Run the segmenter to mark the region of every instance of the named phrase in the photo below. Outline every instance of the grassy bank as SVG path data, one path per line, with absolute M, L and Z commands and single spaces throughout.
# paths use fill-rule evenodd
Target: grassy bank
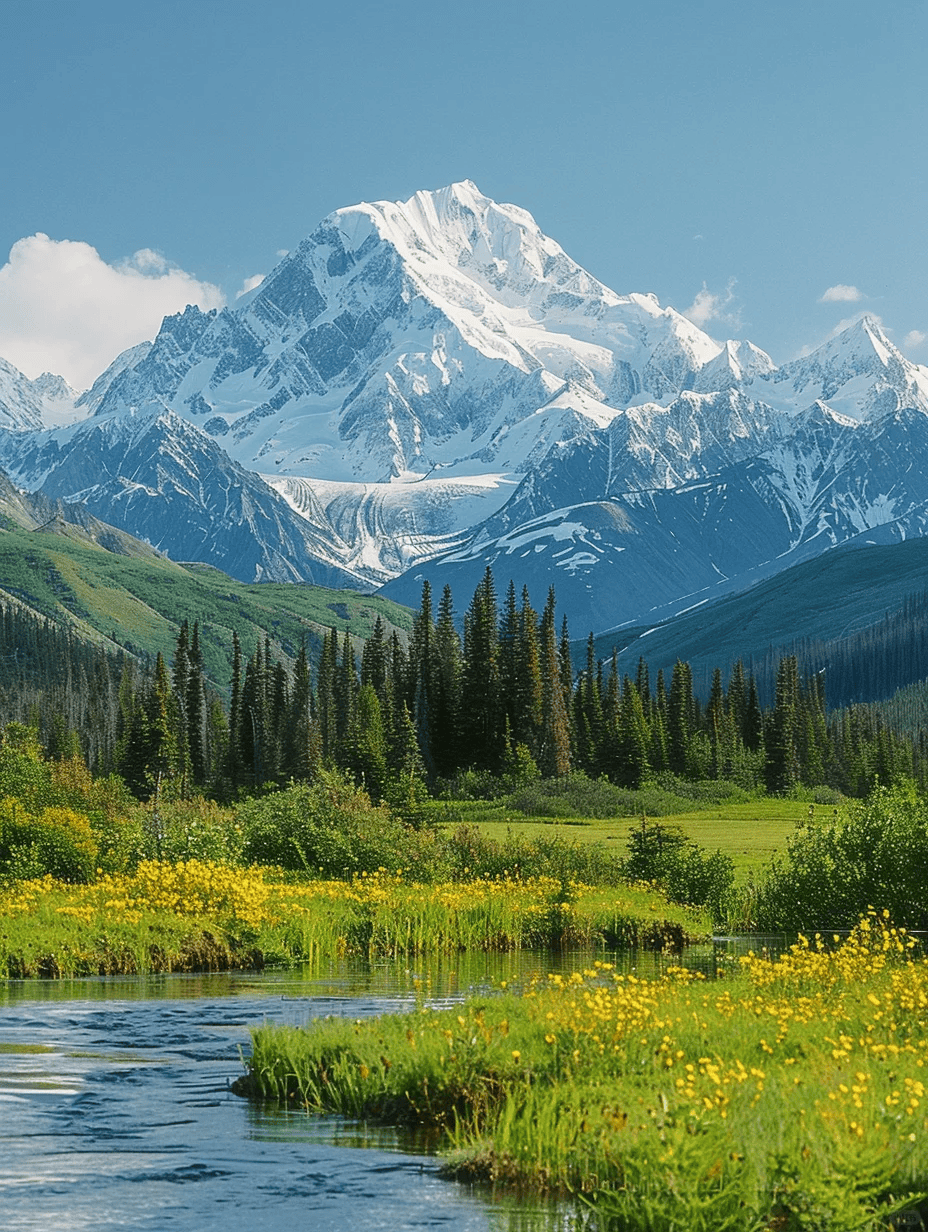
M 9 978 L 217 969 L 287 964 L 353 954 L 394 956 L 420 953 L 600 945 L 678 946 L 709 934 L 711 924 L 704 913 L 676 906 L 648 887 L 595 887 L 543 877 L 518 880 L 502 877 L 423 885 L 380 873 L 351 880 L 285 880 L 279 871 L 190 860 L 177 863 L 144 861 L 132 875 L 108 875 L 89 885 L 68 885 L 49 878 L 16 883 L 0 893 L 0 975 Z
M 908 937 L 872 914 L 842 943 L 802 942 L 776 963 L 751 957 L 729 978 L 712 985 L 679 967 L 653 982 L 620 975 L 602 963 L 583 975 L 551 977 L 515 995 L 480 997 L 458 1008 L 355 1022 L 326 1019 L 305 1030 L 268 1027 L 255 1032 L 253 1058 L 242 1088 L 254 1095 L 303 1103 L 312 1110 L 442 1127 L 451 1151 L 447 1168 L 455 1175 L 539 1190 L 580 1194 L 617 1228 L 716 1232 L 720 1229 L 827 1229 L 831 1232 L 887 1227 L 892 1212 L 914 1205 L 928 1189 L 926 1097 L 928 962 L 912 958 Z

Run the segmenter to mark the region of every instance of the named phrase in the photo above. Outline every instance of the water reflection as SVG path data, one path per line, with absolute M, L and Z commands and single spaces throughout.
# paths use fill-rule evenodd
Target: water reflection
M 22 1001 L 93 1001 L 184 1000 L 235 997 L 330 998 L 384 997 L 414 1004 L 418 996 L 430 1001 L 459 1000 L 469 992 L 490 990 L 504 982 L 520 985 L 535 976 L 584 969 L 597 960 L 613 962 L 619 970 L 647 978 L 655 977 L 672 964 L 696 969 L 713 978 L 738 956 L 749 951 L 779 953 L 786 943 L 785 936 L 771 936 L 718 937 L 705 944 L 689 947 L 682 952 L 586 950 L 517 951 L 503 954 L 478 952 L 394 959 L 352 957 L 280 970 L 164 975 L 141 977 L 112 976 L 54 980 L 11 980 L 0 983 L 0 1007 Z

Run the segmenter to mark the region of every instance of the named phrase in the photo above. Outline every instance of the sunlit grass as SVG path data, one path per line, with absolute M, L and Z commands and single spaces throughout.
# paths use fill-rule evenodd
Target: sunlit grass
M 745 803 L 716 804 L 698 811 L 682 812 L 659 818 L 662 825 L 680 826 L 688 837 L 709 851 L 720 850 L 731 857 L 739 880 L 759 871 L 772 855 L 786 851 L 786 841 L 798 822 L 808 818 L 808 802 L 771 798 Z M 556 819 L 524 816 L 495 801 L 454 802 L 455 814 L 479 826 L 488 837 L 502 841 L 510 834 L 530 839 L 558 834 L 578 843 L 600 843 L 619 856 L 626 855 L 629 833 L 642 822 L 640 816 L 595 819 L 577 818 Z M 817 817 L 831 816 L 832 806 L 814 806 Z
M 265 1027 L 255 1032 L 247 1090 L 316 1110 L 438 1126 L 445 1131 L 453 1174 L 516 1186 L 580 1194 L 616 1228 L 713 1232 L 719 1229 L 850 1229 L 886 1227 L 891 1211 L 910 1205 L 928 1189 L 928 962 L 913 956 L 906 934 L 872 912 L 844 942 L 803 939 L 776 963 L 752 956 L 719 984 L 679 967 L 649 982 L 599 963 L 586 972 L 534 981 L 522 994 L 475 997 L 459 1007 L 353 1022 L 328 1019 L 304 1029 Z
M 345 880 L 284 880 L 278 869 L 240 868 L 193 859 L 185 862 L 145 861 L 132 875 L 107 875 L 88 885 L 66 885 L 49 878 L 13 884 L 0 894 L 0 973 L 9 976 L 107 974 L 154 970 L 196 970 L 312 961 L 352 954 L 391 956 L 469 950 L 507 950 L 557 946 L 679 945 L 710 933 L 706 914 L 670 903 L 647 885 L 597 888 L 550 878 L 485 877 L 450 883 L 425 885 L 382 873 Z

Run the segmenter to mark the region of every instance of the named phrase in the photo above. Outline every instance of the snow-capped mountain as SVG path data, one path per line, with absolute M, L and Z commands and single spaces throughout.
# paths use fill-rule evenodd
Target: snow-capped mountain
M 928 369 L 911 363 L 897 350 L 872 318 L 865 316 L 809 355 L 762 374 L 755 393 L 770 403 L 790 409 L 802 408 L 817 400 L 826 403 L 835 411 L 856 419 L 866 419 L 909 406 L 917 406 L 928 411 Z
M 343 566 L 340 559 L 349 556 L 346 547 L 316 529 L 255 474 L 232 462 L 208 437 L 170 410 L 151 409 L 119 417 L 95 418 L 54 431 L 10 434 L 6 441 L 6 469 L 11 479 L 25 488 L 33 486 L 48 498 L 80 503 L 99 518 L 146 541 L 179 561 L 208 563 L 246 581 L 306 581 L 334 587 L 359 586 L 363 581 Z
M 614 484 L 591 499 L 606 470 L 609 443 L 599 440 L 575 450 L 570 467 L 558 468 L 549 458 L 547 469 L 527 478 L 504 510 L 477 529 L 472 537 L 384 586 L 384 594 L 401 602 L 414 603 L 425 575 L 439 591 L 447 582 L 455 594 L 471 595 L 489 563 L 498 579 L 514 578 L 537 596 L 554 584 L 562 608 L 576 631 L 604 630 L 635 622 L 652 623 L 747 587 L 798 562 L 851 540 L 885 543 L 928 534 L 928 468 L 919 460 L 928 458 L 928 415 L 919 408 L 904 408 L 864 422 L 838 415 L 820 402 L 793 419 L 787 432 L 771 432 L 766 445 L 714 470 L 661 484 Z
M 518 207 L 496 205 L 467 182 L 399 204 L 362 205 L 335 212 L 234 308 L 205 314 L 193 308 L 166 322 L 150 350 L 109 383 L 96 412 L 105 416 L 158 399 L 214 436 L 234 460 L 272 476 L 324 477 L 366 483 L 419 478 L 440 471 L 461 475 L 524 472 L 580 418 L 605 425 L 617 409 L 644 395 L 662 400 L 685 387 L 692 374 L 720 353 L 720 347 L 686 319 L 649 296 L 617 296 L 579 267 Z
M 177 559 L 209 561 L 243 578 L 306 578 L 350 585 L 387 583 L 393 596 L 416 599 L 422 575 L 470 586 L 488 562 L 543 591 L 552 582 L 573 622 L 600 629 L 730 589 L 857 534 L 921 534 L 923 434 L 928 408 L 928 371 L 906 361 L 873 320 L 864 319 L 808 355 L 780 367 L 748 340 L 717 342 L 652 295 L 616 294 L 572 261 L 522 208 L 492 202 L 467 181 L 399 203 L 362 204 L 335 212 L 235 306 L 207 313 L 192 307 L 165 320 L 157 337 L 118 357 L 85 394 L 54 397 L 7 366 L 0 368 L 0 462 L 22 487 L 85 502 L 97 516 L 142 536 Z
M 61 377 L 45 373 L 32 381 L 0 357 L 0 429 L 10 429 L 16 431 L 41 429 L 43 424 L 59 422 L 63 419 L 74 418 L 77 394 Z

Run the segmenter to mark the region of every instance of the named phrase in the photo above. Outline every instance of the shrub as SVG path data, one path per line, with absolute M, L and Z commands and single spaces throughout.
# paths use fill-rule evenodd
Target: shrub
M 476 824 L 461 824 L 439 835 L 429 851 L 413 866 L 417 879 L 456 880 L 484 877 L 510 876 L 523 878 L 552 877 L 564 883 L 574 881 L 598 885 L 615 885 L 624 880 L 624 864 L 600 843 L 573 843 L 557 835 L 530 839 L 511 834 L 502 842 L 486 835 Z
M 786 860 L 774 858 L 758 885 L 753 886 L 753 922 L 761 929 L 778 930 L 850 928 L 872 904 L 887 908 L 893 920 L 910 928 L 928 928 L 928 802 L 903 789 L 877 788 L 865 802 L 841 816 L 836 811 L 826 820 L 802 820 L 787 841 Z
M 54 803 L 51 768 L 44 760 L 36 729 L 17 723 L 10 723 L 5 728 L 0 739 L 0 798 L 15 798 L 26 811 L 33 814 Z
M 498 798 L 504 794 L 500 777 L 489 771 L 469 768 L 460 771 L 450 779 L 437 779 L 435 790 L 437 795 L 453 800 L 469 801 L 474 800 L 490 800 Z
M 382 868 L 392 871 L 405 867 L 411 850 L 408 830 L 385 807 L 373 805 L 367 793 L 355 787 L 344 775 L 334 771 L 322 771 L 313 783 L 294 784 L 286 789 L 240 805 L 236 814 L 243 836 L 242 856 L 246 863 L 272 864 L 291 869 L 299 869 L 339 878 Z
M 0 873 L 10 878 L 21 879 L 39 877 L 49 874 L 62 881 L 87 882 L 93 878 L 98 854 L 98 846 L 87 817 L 73 810 L 59 807 L 46 808 L 38 816 L 30 816 L 12 799 L 0 803 Z
M 135 806 L 127 818 L 106 837 L 112 841 L 100 862 L 110 871 L 130 871 L 145 859 L 157 859 L 176 862 L 193 859 L 223 863 L 240 863 L 243 841 L 241 826 L 234 810 L 199 795 L 185 800 L 165 801 L 155 810 L 151 804 Z
M 629 856 L 625 866 L 626 875 L 633 880 L 658 882 L 672 901 L 683 904 L 702 905 L 710 910 L 717 924 L 724 917 L 734 884 L 734 868 L 732 858 L 720 851 L 708 852 L 686 836 L 680 828 L 647 821 L 644 817 L 641 824 L 631 832 L 628 842 Z
M 734 783 L 723 780 L 688 781 L 666 773 L 636 789 L 619 787 L 605 779 L 592 779 L 580 771 L 560 779 L 537 780 L 510 794 L 505 801 L 507 808 L 529 815 L 556 818 L 606 818 L 622 816 L 640 816 L 659 817 L 713 806 L 724 801 L 747 801 L 753 797 Z
M 633 809 L 637 792 L 618 787 L 604 779 L 592 779 L 580 771 L 558 779 L 537 780 L 512 793 L 506 800 L 507 807 L 528 815 L 558 818 L 578 817 L 597 818 L 627 815 Z

